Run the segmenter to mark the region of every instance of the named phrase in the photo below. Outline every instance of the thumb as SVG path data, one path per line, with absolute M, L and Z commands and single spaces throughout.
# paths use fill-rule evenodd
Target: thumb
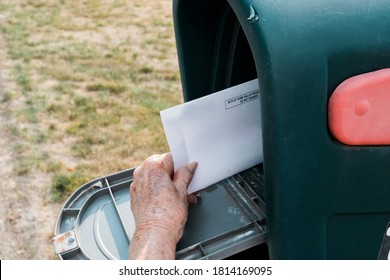
M 187 188 L 190 183 L 192 179 L 198 164 L 197 162 L 194 162 L 187 164 L 180 167 L 175 173 L 174 177 L 173 182 L 175 186 L 178 191 L 187 193 Z

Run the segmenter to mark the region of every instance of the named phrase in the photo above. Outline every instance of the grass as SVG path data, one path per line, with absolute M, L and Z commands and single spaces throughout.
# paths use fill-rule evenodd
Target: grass
M 1 101 L 2 109 L 7 110 L 15 121 L 9 129 L 15 140 L 14 150 L 17 155 L 14 172 L 19 176 L 49 176 L 53 179 L 50 187 L 54 200 L 63 199 L 87 179 L 91 179 L 139 165 L 150 154 L 166 152 L 168 149 L 158 112 L 181 102 L 180 85 L 173 31 L 171 9 L 171 1 L 162 0 L 145 2 L 141 0 L 85 0 L 75 1 L 53 0 L 1 0 L 0 5 L 0 14 L 4 21 L 0 26 L 0 32 L 5 40 L 8 61 L 6 70 L 11 74 Z

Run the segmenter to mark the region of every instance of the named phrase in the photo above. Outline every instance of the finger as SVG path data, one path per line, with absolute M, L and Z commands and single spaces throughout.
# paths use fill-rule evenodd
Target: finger
M 197 202 L 197 196 L 194 194 L 190 194 L 189 196 L 188 194 L 187 200 L 189 204 L 196 204 Z
M 172 158 L 170 154 L 164 154 L 162 155 L 155 155 L 151 156 L 143 163 L 141 167 L 142 169 L 142 173 L 143 175 L 144 173 L 147 178 L 154 177 L 160 178 L 165 177 L 167 177 L 167 179 L 171 180 L 171 175 L 173 172 L 173 162 Z
M 187 188 L 191 181 L 198 164 L 197 162 L 193 162 L 180 167 L 175 173 L 173 182 L 177 190 L 187 193 Z
M 161 154 L 162 165 L 163 167 L 170 175 L 173 174 L 174 168 L 173 160 L 171 155 L 170 153 L 166 153 L 162 155 Z

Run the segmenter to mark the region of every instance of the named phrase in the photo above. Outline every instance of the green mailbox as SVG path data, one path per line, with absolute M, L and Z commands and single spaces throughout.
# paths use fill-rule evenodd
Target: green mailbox
M 350 77 L 390 67 L 390 6 L 388 0 L 330 0 L 326 1 L 296 0 L 285 1 L 277 0 L 173 0 L 176 39 L 184 97 L 187 101 L 258 77 L 261 94 L 264 160 L 264 171 L 267 241 L 270 259 L 377 259 L 384 231 L 390 219 L 390 145 L 346 145 L 337 140 L 330 131 L 328 121 L 328 108 L 329 100 L 337 86 Z

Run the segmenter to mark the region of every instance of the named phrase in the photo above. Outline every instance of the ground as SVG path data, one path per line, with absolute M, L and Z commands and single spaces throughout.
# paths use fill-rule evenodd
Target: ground
M 21 178 L 15 176 L 13 168 L 13 160 L 15 156 L 11 148 L 12 138 L 7 133 L 4 127 L 11 121 L 7 115 L 0 114 L 0 173 L 1 177 L 0 186 L 0 199 L 1 203 L 0 212 L 0 259 L 49 259 L 54 257 L 51 240 L 55 220 L 59 210 L 58 203 L 47 203 L 45 197 L 47 197 L 47 191 L 44 187 L 47 185 L 46 178 L 38 175 Z
M 159 111 L 182 102 L 172 19 L 172 0 L 145 1 L 141 0 L 1 0 L 0 5 L 0 228 L 0 259 L 56 259 L 52 239 L 55 222 L 67 197 L 78 187 L 89 180 L 139 165 L 149 154 L 167 152 L 167 146 L 159 116 Z
M 52 247 L 52 235 L 56 218 L 59 212 L 59 203 L 48 202 L 48 192 L 47 187 L 49 178 L 41 173 L 21 177 L 15 174 L 14 167 L 15 151 L 12 149 L 14 140 L 12 135 L 8 132 L 8 126 L 16 121 L 9 115 L 3 112 L 0 115 L 0 177 L 1 175 L 0 187 L 0 259 L 51 259 L 55 257 L 54 251 Z M 3 69 L 0 79 L 0 99 L 2 99 L 5 91 L 7 78 L 9 73 Z M 0 47 L 0 62 L 5 63 L 5 58 L 4 49 Z M 4 46 L 4 40 L 0 35 L 0 46 Z M 13 106 L 11 101 L 1 105 Z

